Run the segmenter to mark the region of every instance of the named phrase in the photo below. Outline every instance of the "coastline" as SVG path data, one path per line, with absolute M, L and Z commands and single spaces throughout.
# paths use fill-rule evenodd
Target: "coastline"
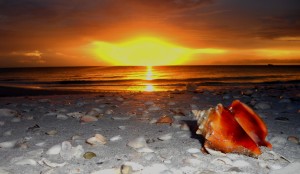
M 0 171 L 10 173 L 91 173 L 95 174 L 102 173 L 113 173 L 117 174 L 122 166 L 130 168 L 132 173 L 193 173 L 272 173 L 288 171 L 290 166 L 299 164 L 300 148 L 299 144 L 300 124 L 299 110 L 300 102 L 300 86 L 296 85 L 284 86 L 278 85 L 243 88 L 238 87 L 208 90 L 199 88 L 197 92 L 179 91 L 147 92 L 113 92 L 79 93 L 75 91 L 60 91 L 34 90 L 20 91 L 19 95 L 27 92 L 28 96 L 20 95 L 0 98 L 0 109 L 6 108 L 16 111 L 17 115 L 5 116 L 0 116 L 1 126 L 0 144 L 9 142 L 14 145 L 10 147 L 0 148 L 0 155 L 5 158 L 0 159 Z M 204 154 L 200 151 L 203 142 L 200 137 L 195 135 L 195 119 L 191 113 L 192 109 L 204 110 L 215 106 L 220 103 L 227 107 L 235 99 L 245 102 L 259 114 L 266 124 L 269 131 L 267 138 L 273 145 L 273 149 L 262 148 L 263 154 L 256 158 L 235 154 L 227 154 L 223 156 Z M 128 146 L 128 143 L 142 136 L 146 142 L 146 148 L 142 152 Z M 106 144 L 90 145 L 85 141 L 99 133 L 105 137 Z M 174 120 L 174 124 L 152 124 L 163 115 L 168 115 Z M 82 116 L 98 112 L 95 120 L 91 122 L 80 122 Z M 88 152 L 93 152 L 96 156 L 90 159 L 85 159 L 82 155 Z M 56 154 L 51 154 L 48 149 L 61 150 Z M 70 145 L 72 150 L 62 149 L 62 146 Z M 6 88 L 5 90 L 12 92 L 19 89 Z M 73 154 L 80 152 L 80 155 Z

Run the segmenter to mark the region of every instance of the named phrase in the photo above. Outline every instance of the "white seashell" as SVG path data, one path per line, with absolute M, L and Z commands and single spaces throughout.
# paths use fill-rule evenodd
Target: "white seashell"
M 17 142 L 17 140 L 13 140 L 11 141 L 1 142 L 0 144 L 0 148 L 11 148 L 15 146 Z
M 86 141 L 88 144 L 95 145 L 101 144 L 102 145 L 106 144 L 107 142 L 106 138 L 102 135 L 100 134 L 95 134 L 95 136 L 88 139 Z
M 62 148 L 60 144 L 56 144 L 58 145 L 55 145 L 48 149 L 49 150 L 45 153 L 48 155 L 56 155 L 60 153 L 61 149 Z
M 145 167 L 140 164 L 133 162 L 125 162 L 124 165 L 131 166 L 133 171 L 139 171 L 145 169 L 143 168 Z
M 221 152 L 222 151 L 218 151 L 208 148 L 205 149 L 207 150 L 209 154 L 217 156 L 226 156 L 226 154 Z
M 144 147 L 136 149 L 137 152 L 142 153 L 151 153 L 155 152 L 151 149 L 147 147 Z
M 111 138 L 110 137 L 110 141 L 114 142 L 115 141 L 121 140 L 123 138 L 119 135 L 115 136 Z
M 139 137 L 135 139 L 128 142 L 127 146 L 131 147 L 135 149 L 146 147 L 147 147 L 147 144 L 145 139 L 142 135 L 141 137 Z
M 54 163 L 48 160 L 49 159 L 42 158 L 38 163 L 41 165 L 45 164 L 46 165 L 52 168 L 61 167 L 65 166 L 67 163 L 66 162 L 62 163 L 58 164 L 60 163 Z
M 4 131 L 3 136 L 11 136 L 12 134 L 12 130 L 10 130 L 5 132 Z
M 2 108 L 4 109 L 0 109 L 0 117 L 13 117 L 18 115 L 18 112 L 14 110 L 10 109 Z
M 81 145 L 75 146 L 77 147 L 72 147 L 71 143 L 67 141 L 63 141 L 61 147 L 62 145 L 61 153 L 60 151 L 60 156 L 65 160 L 70 160 L 74 157 L 76 158 L 80 158 L 84 151 Z
M 172 134 L 170 133 L 162 135 L 159 137 L 158 138 L 158 139 L 163 141 L 170 140 L 172 138 Z
M 62 120 L 67 120 L 69 117 L 63 114 L 58 114 L 56 117 L 57 119 Z
M 186 151 L 193 154 L 194 153 L 200 153 L 200 149 L 196 148 L 191 148 Z
M 127 117 L 112 117 L 113 120 L 128 120 L 132 117 L 129 116 Z
M 31 159 L 23 159 L 14 163 L 17 165 L 27 165 L 36 166 L 37 164 L 37 162 L 35 160 Z
M 299 173 L 300 169 L 300 162 L 298 161 L 296 162 L 291 163 L 285 167 L 278 170 L 271 171 L 270 174 L 285 174 L 283 173 L 290 174 L 294 174 Z
M 232 165 L 239 168 L 243 167 L 247 167 L 251 165 L 247 162 L 243 160 L 237 160 L 235 161 L 234 161 Z
M 21 119 L 17 117 L 15 118 L 14 118 L 10 121 L 16 123 L 21 121 Z
M 126 126 L 119 126 L 117 127 L 121 130 L 125 130 L 126 128 Z
M 36 143 L 35 145 L 41 147 L 42 147 L 47 143 L 43 141 L 43 142 Z

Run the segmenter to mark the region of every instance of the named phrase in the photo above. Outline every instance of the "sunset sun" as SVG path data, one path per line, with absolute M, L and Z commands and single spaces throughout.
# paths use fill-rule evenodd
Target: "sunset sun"
M 189 56 L 195 52 L 195 50 L 176 45 L 168 42 L 161 39 L 150 37 L 140 37 L 131 40 L 119 43 L 111 43 L 99 41 L 95 41 L 90 44 L 89 48 L 91 53 L 97 58 L 105 61 L 113 65 L 133 65 L 144 66 L 167 65 L 178 65 L 184 63 Z

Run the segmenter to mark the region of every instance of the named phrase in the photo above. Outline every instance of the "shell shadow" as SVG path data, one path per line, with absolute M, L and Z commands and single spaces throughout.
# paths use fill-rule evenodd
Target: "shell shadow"
M 196 132 L 198 128 L 197 121 L 195 120 L 182 120 L 182 122 L 186 123 L 189 128 L 190 132 L 191 138 L 196 139 L 200 142 L 202 146 L 204 146 L 204 142 L 205 140 L 203 136 L 198 134 L 196 134 Z

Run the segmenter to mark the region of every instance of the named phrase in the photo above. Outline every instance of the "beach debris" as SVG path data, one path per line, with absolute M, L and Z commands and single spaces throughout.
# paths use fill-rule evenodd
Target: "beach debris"
M 61 144 L 56 144 L 58 145 L 55 145 L 51 147 L 50 147 L 46 153 L 48 155 L 56 155 L 60 153 L 62 146 L 61 148 Z
M 164 115 L 160 117 L 156 122 L 156 124 L 170 124 L 170 126 L 173 122 L 173 120 L 170 116 Z
M 15 147 L 15 146 L 17 142 L 17 140 L 11 140 L 13 141 L 9 141 L 1 142 L 0 144 L 0 148 L 11 148 Z
M 75 146 L 77 147 L 73 147 L 69 141 L 64 141 L 63 143 L 62 141 L 61 148 L 62 146 L 60 153 L 59 153 L 61 157 L 65 160 L 71 160 L 73 158 L 80 158 L 82 154 L 84 151 L 82 146 L 80 145 Z
M 17 111 L 10 109 L 3 108 L 1 109 L 0 110 L 0 117 L 14 117 L 19 115 Z
M 298 144 L 299 144 L 299 138 L 295 136 L 288 136 L 287 140 L 293 143 Z
M 259 116 L 249 107 L 245 104 L 238 100 L 234 100 L 228 109 L 221 104 L 218 104 L 215 108 L 211 108 L 203 112 L 197 112 L 198 125 L 198 129 L 196 133 L 203 135 L 205 139 L 204 148 L 207 149 L 211 149 L 223 152 L 224 153 L 238 153 L 246 155 L 255 157 L 261 154 L 261 149 L 260 151 L 259 146 L 266 146 L 269 148 L 273 147 L 270 143 L 265 140 L 268 132 L 265 124 Z
M 103 145 L 107 143 L 107 141 L 105 137 L 103 135 L 99 134 L 95 134 L 95 136 L 87 139 L 86 142 L 87 143 L 94 146 L 99 145 Z
M 94 152 L 87 152 L 85 153 L 84 153 L 83 157 L 86 159 L 91 159 L 97 156 L 96 155 Z
M 98 118 L 94 117 L 96 116 L 84 115 L 86 116 L 82 116 L 80 119 L 80 122 L 85 123 L 94 122 L 98 121 Z

